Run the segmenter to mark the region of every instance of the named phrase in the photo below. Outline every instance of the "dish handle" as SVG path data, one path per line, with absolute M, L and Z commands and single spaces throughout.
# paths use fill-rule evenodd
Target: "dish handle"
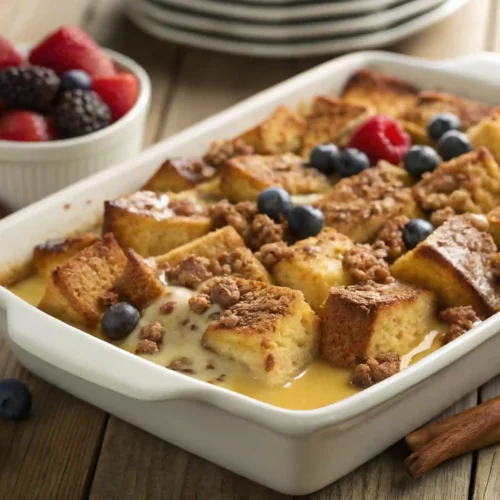
M 11 343 L 48 364 L 56 367 L 67 373 L 109 390 L 130 398 L 146 401 L 161 401 L 169 399 L 191 399 L 199 390 L 198 386 L 201 382 L 166 369 L 107 343 L 33 308 L 6 290 L 0 290 L 0 308 L 5 310 L 7 318 L 6 332 Z
M 480 52 L 441 61 L 440 62 L 441 67 L 449 69 L 466 75 L 473 76 L 477 74 L 481 75 L 481 81 L 485 80 L 498 83 L 498 73 L 495 69 L 500 70 L 500 55 L 492 52 Z

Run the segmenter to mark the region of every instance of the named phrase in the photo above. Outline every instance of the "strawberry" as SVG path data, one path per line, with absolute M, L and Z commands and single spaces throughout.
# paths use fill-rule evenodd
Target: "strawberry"
M 23 58 L 9 41 L 1 36 L 0 37 L 0 71 L 7 68 L 15 66 L 20 66 L 23 62 Z
M 75 26 L 63 26 L 40 42 L 30 53 L 29 60 L 32 64 L 50 68 L 60 74 L 70 70 L 78 69 L 86 71 L 90 76 L 94 77 L 109 76 L 115 73 L 113 62 L 101 49 L 93 39 L 82 30 Z
M 117 73 L 116 75 L 105 77 L 95 78 L 93 81 L 93 89 L 110 108 L 113 122 L 117 120 L 127 113 L 133 106 L 137 100 L 139 92 L 138 82 L 135 76 L 129 73 Z
M 29 142 L 37 142 L 53 140 L 57 138 L 57 133 L 53 124 L 40 114 L 29 111 L 18 110 L 8 112 L 0 118 L 0 140 L 7 140 Z

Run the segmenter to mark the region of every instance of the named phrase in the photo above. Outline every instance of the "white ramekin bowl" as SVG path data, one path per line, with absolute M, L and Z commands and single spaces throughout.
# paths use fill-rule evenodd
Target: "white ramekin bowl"
M 142 148 L 146 119 L 150 101 L 151 89 L 149 77 L 142 67 L 126 56 L 106 49 L 116 66 L 135 75 L 139 83 L 139 97 L 133 108 L 123 118 L 103 129 L 83 137 L 46 142 L 20 142 L 0 140 L 0 204 L 6 206 L 9 211 L 17 210 L 92 174 L 130 158 L 139 152 Z

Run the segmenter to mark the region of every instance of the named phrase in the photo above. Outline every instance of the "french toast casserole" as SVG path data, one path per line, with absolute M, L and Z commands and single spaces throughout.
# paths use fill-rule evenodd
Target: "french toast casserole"
M 214 142 L 201 158 L 168 158 L 140 190 L 104 202 L 102 222 L 95 230 L 63 239 L 44 242 L 34 249 L 33 260 L 36 275 L 12 286 L 13 291 L 52 316 L 161 366 L 289 409 L 309 409 L 325 406 L 390 377 L 418 359 L 461 336 L 500 308 L 500 109 L 442 92 L 421 89 L 394 77 L 364 69 L 351 76 L 340 96 L 316 95 L 297 110 L 281 105 L 265 120 L 236 137 Z

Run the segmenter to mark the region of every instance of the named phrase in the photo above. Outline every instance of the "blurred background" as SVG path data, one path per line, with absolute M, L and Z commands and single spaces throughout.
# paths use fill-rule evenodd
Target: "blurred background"
M 16 42 L 36 41 L 60 25 L 71 23 L 81 25 L 102 44 L 131 56 L 147 70 L 153 82 L 153 97 L 146 137 L 147 144 L 157 141 L 252 94 L 341 53 L 382 46 L 398 52 L 432 58 L 451 57 L 484 50 L 500 50 L 500 33 L 497 29 L 500 0 L 192 0 L 50 0 L 50 9 L 46 0 L 0 0 L 0 33 Z

